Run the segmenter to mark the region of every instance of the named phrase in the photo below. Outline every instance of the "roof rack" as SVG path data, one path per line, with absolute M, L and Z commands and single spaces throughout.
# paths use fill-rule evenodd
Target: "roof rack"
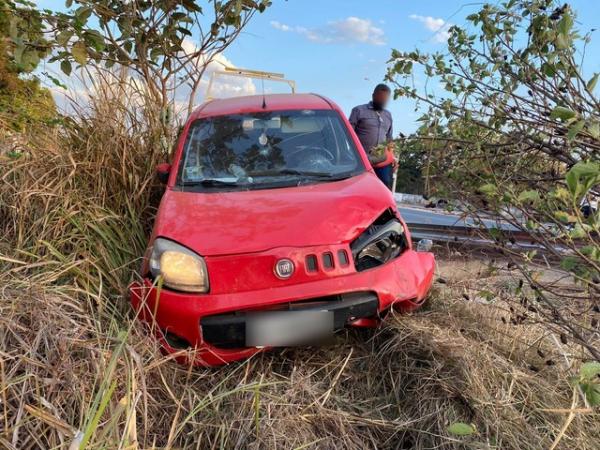
M 237 68 L 225 67 L 223 70 L 215 71 L 211 74 L 205 98 L 207 100 L 211 100 L 215 98 L 212 94 L 213 84 L 216 77 L 223 76 L 232 76 L 244 78 L 249 78 L 266 80 L 285 83 L 289 86 L 293 95 L 296 91 L 296 82 L 285 78 L 285 74 Z

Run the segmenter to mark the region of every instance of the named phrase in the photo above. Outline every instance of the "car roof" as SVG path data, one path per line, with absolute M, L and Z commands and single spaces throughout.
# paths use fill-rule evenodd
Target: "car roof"
M 333 104 L 327 99 L 316 94 L 270 94 L 266 95 L 261 95 L 243 96 L 224 99 L 217 99 L 206 102 L 193 112 L 191 119 L 215 116 L 252 112 L 286 110 L 321 109 L 335 109 Z

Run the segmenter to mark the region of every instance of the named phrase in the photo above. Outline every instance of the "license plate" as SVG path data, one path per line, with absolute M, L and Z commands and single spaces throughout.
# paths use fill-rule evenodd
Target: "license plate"
M 334 316 L 332 311 L 283 311 L 254 313 L 249 315 L 246 320 L 246 345 L 250 347 L 272 347 L 306 345 L 314 344 L 324 340 L 331 336 L 334 330 Z

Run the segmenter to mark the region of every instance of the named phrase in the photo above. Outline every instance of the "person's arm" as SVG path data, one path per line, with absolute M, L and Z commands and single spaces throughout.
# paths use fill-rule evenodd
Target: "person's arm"
M 354 107 L 351 112 L 349 119 L 349 121 L 352 127 L 355 131 L 358 124 L 360 111 L 358 107 Z
M 369 152 L 368 156 L 369 161 L 373 167 L 382 167 L 388 164 L 386 163 L 387 159 L 387 152 L 382 153 L 384 154 L 378 155 L 374 155 L 370 153 Z
M 379 164 L 382 166 L 386 166 L 390 164 L 396 166 L 396 159 L 393 150 L 394 145 L 393 140 L 393 121 L 391 116 L 388 112 L 390 120 L 390 124 L 386 134 L 386 140 L 388 144 L 385 153 L 385 159 Z

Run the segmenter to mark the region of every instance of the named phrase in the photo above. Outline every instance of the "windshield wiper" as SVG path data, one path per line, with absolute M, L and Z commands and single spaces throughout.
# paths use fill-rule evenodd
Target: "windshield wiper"
M 240 182 L 239 184 L 238 181 L 231 181 L 216 179 L 209 178 L 207 179 L 190 181 L 186 181 L 182 182 L 182 186 L 203 186 L 207 187 L 220 186 L 240 186 Z
M 279 173 L 290 175 L 296 175 L 304 177 L 312 178 L 316 178 L 320 180 L 333 182 L 343 180 L 351 177 L 353 175 L 348 173 L 337 174 L 328 172 L 306 171 L 301 171 L 293 169 L 284 169 Z
M 307 176 L 311 177 L 328 178 L 334 175 L 328 172 L 304 171 L 293 169 L 282 169 L 280 170 L 253 172 L 249 175 L 254 176 L 267 176 L 288 175 Z

